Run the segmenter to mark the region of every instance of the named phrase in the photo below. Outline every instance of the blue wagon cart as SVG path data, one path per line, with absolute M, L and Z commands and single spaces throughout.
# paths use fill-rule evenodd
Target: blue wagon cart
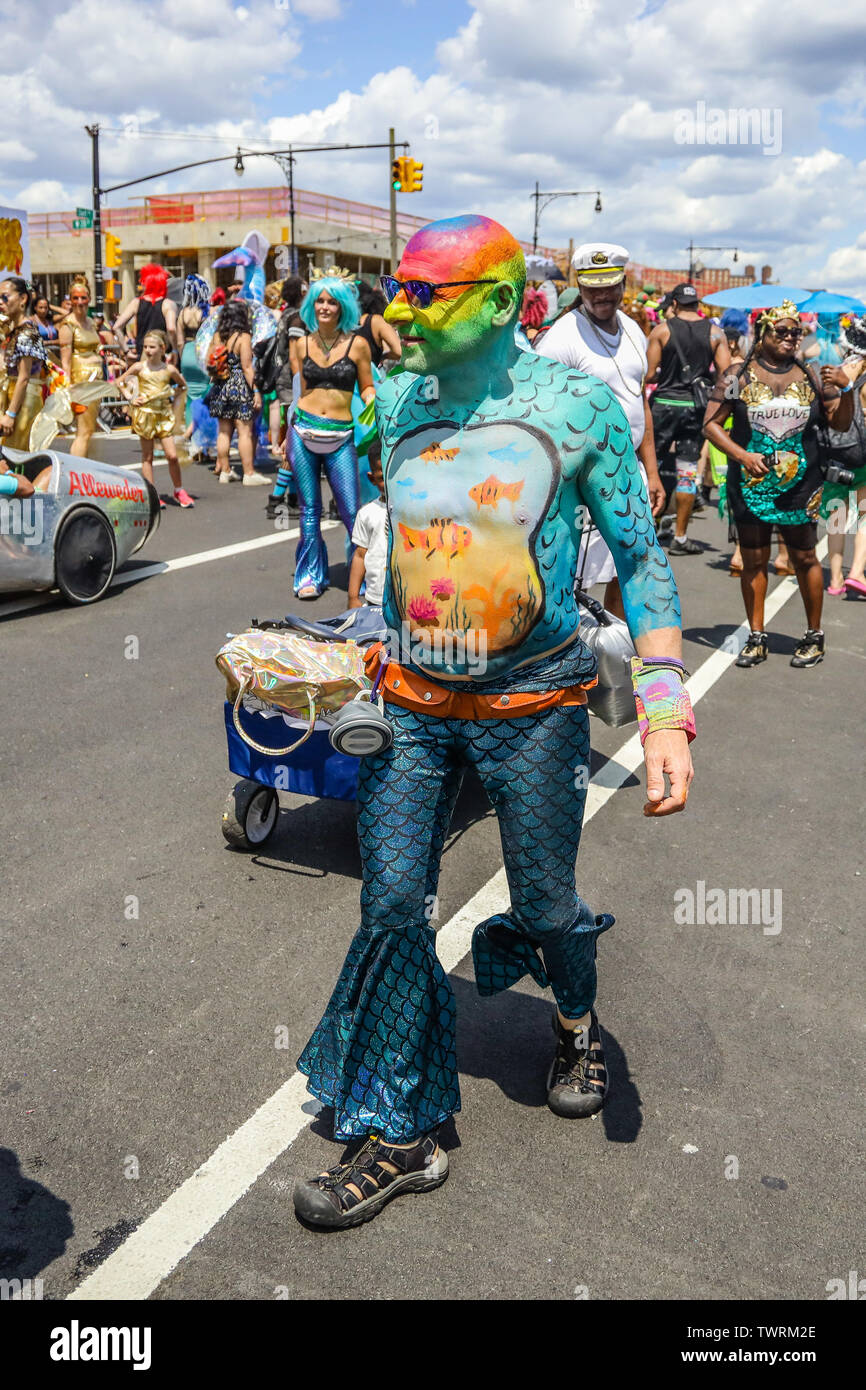
M 289 717 L 275 710 L 261 711 L 249 700 L 242 705 L 238 715 L 246 740 L 236 729 L 232 701 L 223 702 L 229 770 L 239 778 L 229 794 L 223 810 L 221 826 L 224 837 L 232 847 L 247 851 L 259 850 L 270 840 L 279 820 L 279 791 L 344 802 L 355 802 L 360 759 L 338 751 L 330 745 L 328 721 L 318 722 L 314 732 L 288 754 L 280 750 L 300 739 L 307 726 L 306 721 Z M 285 624 L 298 632 L 333 640 L 342 637 L 365 645 L 381 639 L 385 631 L 380 615 L 371 609 L 356 609 L 323 623 L 309 623 L 290 615 Z

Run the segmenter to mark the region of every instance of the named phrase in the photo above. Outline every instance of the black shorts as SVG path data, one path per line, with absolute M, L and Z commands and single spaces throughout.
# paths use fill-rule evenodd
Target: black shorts
M 660 456 L 672 449 L 679 458 L 689 462 L 697 462 L 703 445 L 703 435 L 702 430 L 703 412 L 691 404 L 669 405 L 653 400 L 651 408 L 656 454 Z

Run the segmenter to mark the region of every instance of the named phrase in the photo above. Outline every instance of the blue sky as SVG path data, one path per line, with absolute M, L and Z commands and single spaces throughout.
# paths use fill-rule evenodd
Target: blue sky
M 358 89 L 372 73 L 407 64 L 424 80 L 436 70 L 436 46 L 469 20 L 472 10 L 467 0 L 363 0 L 343 0 L 343 18 L 332 22 L 315 22 L 300 15 L 297 19 L 304 46 L 294 69 L 287 74 L 285 81 L 272 87 L 271 97 L 260 105 L 263 116 L 272 117 L 283 104 L 287 113 L 322 105 L 346 88 Z

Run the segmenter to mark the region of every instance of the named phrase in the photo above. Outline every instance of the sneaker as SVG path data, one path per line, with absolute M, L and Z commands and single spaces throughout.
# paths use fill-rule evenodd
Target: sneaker
M 814 630 L 807 630 L 803 637 L 797 645 L 790 663 L 792 667 L 802 668 L 814 666 L 824 659 L 825 643 L 824 633 Z
M 270 480 L 260 473 L 254 473 L 243 475 L 243 485 L 247 486 L 260 485 L 266 485 L 270 486 Z
M 766 660 L 768 655 L 768 636 L 766 632 L 756 631 L 751 631 L 735 663 L 739 667 L 748 668 L 756 665 Z
M 438 1145 L 434 1134 L 425 1136 L 410 1148 L 396 1148 L 372 1134 L 361 1146 L 350 1161 L 337 1165 L 325 1174 L 295 1184 L 293 1199 L 297 1215 L 314 1226 L 331 1229 L 357 1226 L 374 1216 L 395 1196 L 401 1193 L 430 1191 L 443 1183 L 448 1175 L 448 1156 Z M 384 1166 L 385 1162 L 398 1170 L 394 1173 Z M 352 1191 L 349 1184 L 358 1189 L 362 1197 Z
M 183 487 L 174 490 L 174 498 L 182 508 L 191 508 L 195 506 L 194 500 Z
M 553 1028 L 557 1041 L 556 1051 L 547 1080 L 548 1106 L 556 1114 L 565 1118 L 583 1118 L 596 1114 L 603 1106 L 607 1090 L 607 1073 L 596 1014 L 591 1011 L 589 1028 L 563 1029 L 554 1006 Z
M 159 502 L 160 510 L 165 510 L 167 505 L 163 498 L 160 495 Z
M 241 481 L 241 474 L 232 468 L 219 472 L 218 480 L 220 484 L 226 484 Z
M 681 540 L 674 536 L 669 543 L 668 552 L 671 555 L 692 555 L 701 553 L 702 547 L 697 543 L 687 537 Z

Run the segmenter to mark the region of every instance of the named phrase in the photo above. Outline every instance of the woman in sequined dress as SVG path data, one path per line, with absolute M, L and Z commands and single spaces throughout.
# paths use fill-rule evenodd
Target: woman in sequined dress
M 824 658 L 824 634 L 821 628 L 823 573 L 815 551 L 823 482 L 818 434 L 823 421 L 846 430 L 853 414 L 848 378 L 841 367 L 826 365 L 819 375 L 797 357 L 801 328 L 796 306 L 787 301 L 762 315 L 755 343 L 742 366 L 729 369 L 715 385 L 704 418 L 704 435 L 729 458 L 726 494 L 744 558 L 741 585 L 750 632 L 736 665 L 750 668 L 768 659 L 768 635 L 763 629 L 771 537 L 776 527 L 787 545 L 805 607 L 808 627 L 791 660 L 792 667 L 814 666 Z M 729 435 L 722 427 L 729 414 L 734 418 Z

